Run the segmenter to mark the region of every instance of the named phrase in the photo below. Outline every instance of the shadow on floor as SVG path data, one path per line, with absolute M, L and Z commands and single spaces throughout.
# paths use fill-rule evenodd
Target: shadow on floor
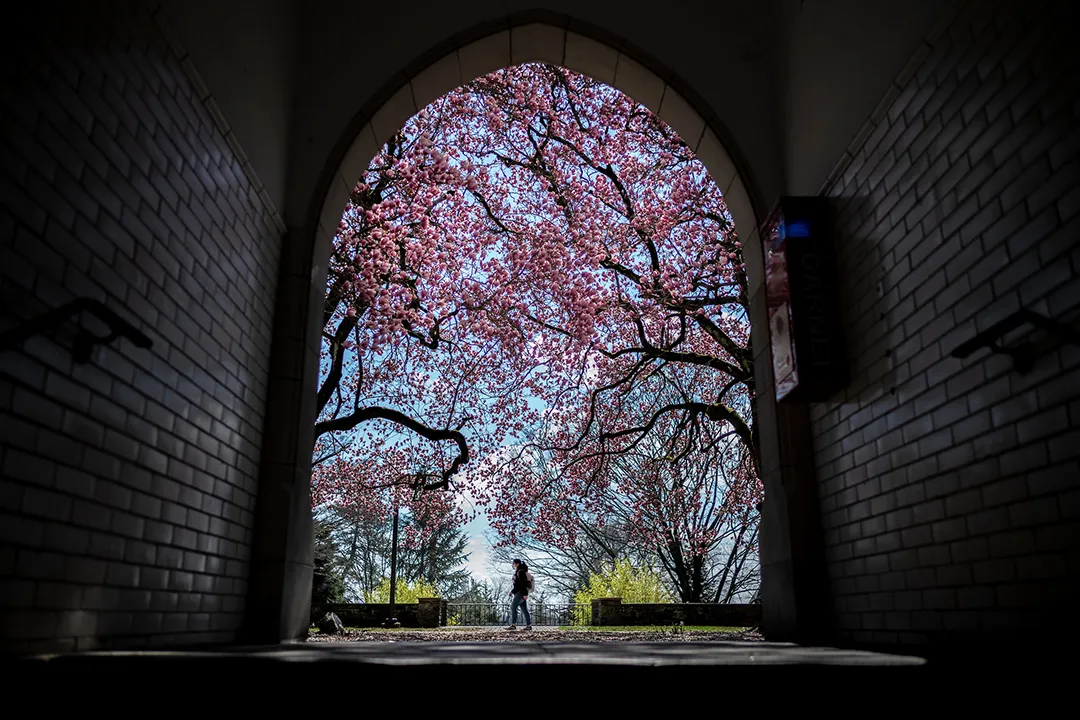
M 0 667 L 7 698 L 34 698 L 52 710 L 59 704 L 79 710 L 114 707 L 199 710 L 229 704 L 245 714 L 262 707 L 279 712 L 288 707 L 352 707 L 358 711 L 379 698 L 402 700 L 441 717 L 447 708 L 500 705 L 514 692 L 526 692 L 535 710 L 578 711 L 591 704 L 610 711 L 611 705 L 679 701 L 678 717 L 689 707 L 729 711 L 742 706 L 750 713 L 789 707 L 801 713 L 816 706 L 828 710 L 847 707 L 865 712 L 898 711 L 1001 709 L 1024 697 L 1044 702 L 1071 687 L 1072 665 L 1062 647 L 1060 656 L 983 656 L 983 661 L 932 660 L 911 656 L 765 642 L 551 643 L 540 642 L 478 643 L 460 642 L 438 643 L 383 642 L 317 643 L 175 651 L 123 651 L 8 659 Z

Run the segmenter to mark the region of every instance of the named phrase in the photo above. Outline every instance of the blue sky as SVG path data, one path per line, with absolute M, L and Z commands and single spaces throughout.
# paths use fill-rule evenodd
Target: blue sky
M 470 556 L 467 566 L 475 579 L 479 580 L 490 580 L 492 575 L 492 569 L 489 565 L 490 547 L 487 537 L 494 532 L 487 519 L 482 507 L 477 507 L 478 515 L 465 526 L 464 530 L 469 538 L 469 548 Z M 529 407 L 536 410 L 544 410 L 547 406 L 541 398 L 531 395 L 526 399 Z M 496 568 L 495 573 L 504 574 L 503 569 Z M 508 568 L 504 573 L 510 574 Z
M 472 576 L 478 581 L 491 579 L 491 569 L 488 565 L 490 548 L 485 535 L 492 530 L 485 515 L 481 513 L 466 525 L 464 529 L 469 538 L 468 551 L 470 555 L 467 566 Z

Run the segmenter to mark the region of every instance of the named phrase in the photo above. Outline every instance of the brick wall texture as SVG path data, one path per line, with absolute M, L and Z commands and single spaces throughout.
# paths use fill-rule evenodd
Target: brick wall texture
M 1043 332 L 1029 336 L 1043 353 L 1030 375 L 1014 373 L 1010 359 L 984 350 L 961 361 L 949 356 L 957 345 L 1022 307 L 1075 324 L 1080 298 L 1080 57 L 1074 34 L 1078 12 L 1070 2 L 1003 3 L 979 1 L 961 8 L 945 32 L 925 42 L 855 141 L 824 192 L 836 201 L 844 317 L 855 380 L 845 393 L 812 409 L 816 463 L 836 623 L 844 639 L 869 643 L 942 643 L 979 634 L 1058 632 L 1065 626 L 1055 607 L 1075 614 L 1080 570 L 1080 348 L 1060 344 Z M 1009 336 L 1009 341 L 1032 332 L 1030 326 Z
M 166 38 L 148 14 L 133 10 L 109 18 L 55 14 L 47 44 L 4 45 L 15 57 L 0 70 L 0 235 L 4 240 L 0 265 L 0 331 L 80 296 L 102 301 L 153 339 L 152 350 L 139 349 L 125 340 L 95 350 L 89 364 L 73 364 L 69 349 L 74 322 L 40 333 L 17 351 L 0 352 L 0 635 L 5 649 L 22 651 L 225 641 L 235 638 L 244 606 L 280 236 L 236 153 Z M 104 330 L 88 317 L 85 327 Z

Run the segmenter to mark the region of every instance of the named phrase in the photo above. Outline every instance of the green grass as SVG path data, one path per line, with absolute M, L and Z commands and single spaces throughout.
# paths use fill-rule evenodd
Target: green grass
M 565 631 L 606 632 L 670 632 L 674 629 L 672 625 L 624 626 L 590 626 L 560 626 L 559 629 Z M 711 632 L 740 633 L 750 629 L 745 627 L 685 625 L 678 629 L 689 632 Z

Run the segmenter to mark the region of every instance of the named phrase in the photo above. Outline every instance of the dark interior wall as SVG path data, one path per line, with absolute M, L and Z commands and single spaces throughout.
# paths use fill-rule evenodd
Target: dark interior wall
M 815 195 L 858 129 L 880 101 L 883 92 L 911 58 L 912 51 L 957 1 L 952 0 L 777 0 L 782 9 L 777 22 L 785 29 L 784 58 L 782 78 L 783 157 L 785 193 L 793 195 Z
M 293 109 L 295 49 L 295 12 L 297 3 L 293 0 L 260 0 L 256 2 L 222 2 L 218 0 L 162 0 L 161 5 L 167 13 L 169 26 L 180 39 L 225 117 L 276 208 L 284 208 L 288 153 L 288 137 Z
M 1024 306 L 1075 327 L 1080 297 L 1080 122 L 1080 57 L 1073 32 L 1078 13 L 1070 2 L 998 3 L 969 2 L 944 34 L 921 48 L 908 74 L 888 96 L 852 146 L 853 157 L 827 191 L 838 211 L 843 313 L 855 380 L 845 393 L 812 409 L 818 477 L 837 624 L 845 638 L 875 643 L 941 642 L 982 635 L 1060 633 L 1077 606 L 1075 579 L 1080 571 L 1080 431 L 1080 350 L 1040 332 L 1030 336 L 1043 353 L 1030 374 L 1017 374 L 1008 358 L 982 350 L 963 360 L 948 356 L 957 345 Z M 1029 326 L 1009 338 L 1032 333 Z
M 224 133 L 170 45 L 148 14 L 115 3 L 67 3 L 45 15 L 5 21 L 0 79 L 0 332 L 79 297 L 99 300 L 153 339 L 149 351 L 124 340 L 94 350 L 87 364 L 73 364 L 70 349 L 76 320 L 30 338 L 20 350 L 0 350 L 0 642 L 4 649 L 78 649 L 98 646 L 227 641 L 233 638 L 243 616 L 280 235 Z M 82 324 L 98 333 L 105 329 L 84 314 Z

